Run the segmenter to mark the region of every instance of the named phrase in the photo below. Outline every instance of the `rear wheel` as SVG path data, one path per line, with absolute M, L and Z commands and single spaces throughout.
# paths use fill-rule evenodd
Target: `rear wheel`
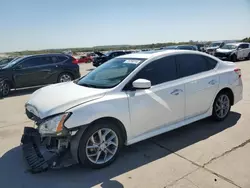
M 58 78 L 58 81 L 59 83 L 72 81 L 73 79 L 72 75 L 68 73 L 61 73 Z
M 235 54 L 231 56 L 231 60 L 232 62 L 236 62 L 237 60 L 237 56 Z
M 229 93 L 223 92 L 222 92 L 218 94 L 214 102 L 213 107 L 213 113 L 212 115 L 215 120 L 220 121 L 224 120 L 228 115 L 230 111 L 231 107 L 231 103 L 230 98 L 228 94 Z
M 249 52 L 247 59 L 250 60 L 250 54 Z
M 3 82 L 1 87 L 3 87 L 0 89 L 2 92 L 2 96 L 5 97 L 9 95 L 10 91 L 10 84 L 7 82 L 5 81 Z
M 106 121 L 100 121 L 90 126 L 84 134 L 83 134 L 79 144 L 78 153 L 79 160 L 82 165 L 85 166 L 93 168 L 102 168 L 109 165 L 110 164 L 115 160 L 123 144 L 123 141 L 121 133 L 117 125 L 113 124 L 112 122 Z

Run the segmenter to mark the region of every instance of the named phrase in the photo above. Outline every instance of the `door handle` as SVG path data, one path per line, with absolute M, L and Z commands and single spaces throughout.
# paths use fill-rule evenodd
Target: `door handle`
M 173 90 L 170 94 L 175 95 L 180 95 L 178 94 L 184 91 L 181 89 L 177 89 Z
M 208 84 L 213 85 L 215 85 L 217 81 L 216 80 L 212 80 L 208 82 Z

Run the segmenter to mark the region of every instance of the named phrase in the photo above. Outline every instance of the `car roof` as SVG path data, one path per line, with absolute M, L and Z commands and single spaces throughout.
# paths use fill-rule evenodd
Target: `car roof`
M 238 46 L 242 44 L 250 44 L 246 42 L 236 42 L 234 43 L 228 43 L 225 45 L 234 45 Z
M 136 60 L 136 58 L 140 59 L 138 58 L 145 59 L 149 59 L 160 56 L 164 55 L 168 56 L 166 55 L 183 54 L 199 54 L 204 55 L 204 53 L 198 51 L 184 50 L 169 50 L 166 49 L 162 50 L 158 50 L 142 52 L 135 53 L 123 55 L 116 58 L 135 58 Z
M 45 56 L 60 56 L 61 55 L 70 56 L 70 55 L 62 53 L 52 53 L 48 54 L 42 54 L 28 55 L 22 57 L 32 57 Z

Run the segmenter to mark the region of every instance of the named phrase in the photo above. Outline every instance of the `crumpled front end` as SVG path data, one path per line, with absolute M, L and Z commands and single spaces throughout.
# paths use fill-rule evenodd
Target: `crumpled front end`
M 33 173 L 37 173 L 45 171 L 51 168 L 59 168 L 69 166 L 76 163 L 71 156 L 70 149 L 69 150 L 70 144 L 70 139 L 71 139 L 70 135 L 64 136 L 47 136 L 43 137 L 38 131 L 39 130 L 31 127 L 25 127 L 23 135 L 21 140 L 22 146 L 23 154 L 28 166 L 28 170 Z

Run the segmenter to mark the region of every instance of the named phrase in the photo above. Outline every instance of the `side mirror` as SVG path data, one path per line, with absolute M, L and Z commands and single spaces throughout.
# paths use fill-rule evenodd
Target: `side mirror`
M 139 79 L 135 80 L 132 84 L 135 89 L 149 89 L 151 86 L 151 81 L 144 79 Z
M 239 47 L 237 50 L 241 50 L 242 48 Z

